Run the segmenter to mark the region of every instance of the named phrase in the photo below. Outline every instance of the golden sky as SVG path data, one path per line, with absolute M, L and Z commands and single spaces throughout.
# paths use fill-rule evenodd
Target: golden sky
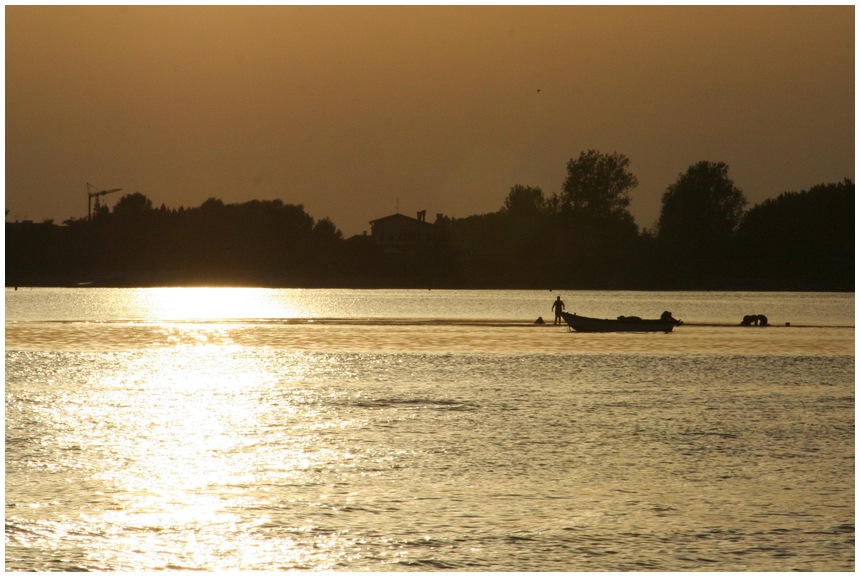
M 140 191 L 157 205 L 196 207 L 211 196 L 229 203 L 276 198 L 303 206 L 316 219 L 330 217 L 347 236 L 369 230 L 368 221 L 396 212 L 412 215 L 418 210 L 458 217 L 497 211 L 514 184 L 540 186 L 547 196 L 560 190 L 568 160 L 588 149 L 626 154 L 640 183 L 632 193 L 631 211 L 640 226 L 654 227 L 664 189 L 692 164 L 702 160 L 728 163 L 730 176 L 753 204 L 784 192 L 854 177 L 854 5 L 821 7 L 477 6 L 307 6 L 210 7 L 108 6 L 6 6 L 6 220 L 85 217 L 87 184 L 124 190 L 105 199 L 111 207 L 123 194 Z

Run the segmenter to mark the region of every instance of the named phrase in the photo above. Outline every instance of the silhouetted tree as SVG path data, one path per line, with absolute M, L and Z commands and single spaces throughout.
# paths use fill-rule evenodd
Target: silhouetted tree
M 743 192 L 728 176 L 729 167 L 725 163 L 702 161 L 689 167 L 685 173 L 680 174 L 677 181 L 666 189 L 662 198 L 662 206 L 658 224 L 658 235 L 663 241 L 694 252 L 705 253 L 729 241 L 739 224 L 747 202 Z
M 563 184 L 563 190 L 560 200 L 561 208 L 588 215 L 602 218 L 614 214 L 625 212 L 630 203 L 629 191 L 638 186 L 638 179 L 629 171 L 630 161 L 625 155 L 615 152 L 607 155 L 592 149 L 581 153 L 577 160 L 571 159 L 567 165 L 567 176 Z
M 342 233 L 328 217 L 320 220 L 313 226 L 312 233 L 315 241 L 326 243 L 330 243 L 334 241 L 342 240 L 343 236 Z
M 223 210 L 225 205 L 221 199 L 217 199 L 213 197 L 209 197 L 205 202 L 201 204 L 200 209 L 201 212 L 217 213 L 219 211 Z
M 547 202 L 540 187 L 525 186 L 519 184 L 512 187 L 504 202 L 503 211 L 512 218 L 523 220 L 535 219 L 540 217 L 547 207 Z
M 634 219 L 627 209 L 630 203 L 629 191 L 638 185 L 638 180 L 629 170 L 630 160 L 620 153 L 605 154 L 589 149 L 567 163 L 567 174 L 561 194 L 554 197 L 550 203 L 557 213 L 556 232 L 554 242 L 557 273 L 555 284 L 579 287 L 615 288 L 624 286 L 629 272 L 638 232 Z
M 769 199 L 751 209 L 745 214 L 737 234 L 737 255 L 738 269 L 736 277 L 744 282 L 746 287 L 758 289 L 831 290 L 854 290 L 854 206 L 854 183 L 846 179 L 839 183 L 822 184 L 801 192 L 786 192 L 774 199 Z
M 683 277 L 690 281 L 694 280 L 712 282 L 725 275 L 727 250 L 740 221 L 747 202 L 743 192 L 728 176 L 729 166 L 721 162 L 701 161 L 689 167 L 664 193 L 658 224 L 658 239 L 661 254 L 668 271 L 674 271 L 678 278 Z
M 115 217 L 128 218 L 132 218 L 149 212 L 153 210 L 153 204 L 151 200 L 143 194 L 139 192 L 125 195 L 121 198 L 114 207 L 113 214 Z

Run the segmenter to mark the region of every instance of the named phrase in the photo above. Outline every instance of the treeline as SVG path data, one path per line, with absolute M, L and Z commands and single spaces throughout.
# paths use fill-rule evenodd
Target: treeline
M 656 229 L 639 229 L 628 209 L 636 180 L 624 155 L 590 150 L 569 161 L 562 190 L 547 197 L 539 187 L 515 185 L 497 212 L 456 219 L 442 216 L 433 225 L 432 242 L 393 252 L 367 235 L 346 239 L 330 219 L 315 220 L 302 207 L 277 200 L 227 204 L 211 198 L 195 209 L 157 207 L 141 192 L 123 196 L 111 211 L 102 206 L 90 220 L 68 220 L 61 227 L 52 223 L 6 223 L 6 286 L 72 286 L 85 283 L 101 286 L 239 285 L 290 287 L 361 287 L 724 290 L 854 290 L 854 184 L 850 181 L 819 185 L 803 192 L 789 192 L 750 208 L 742 191 L 729 178 L 727 164 L 703 161 L 691 166 L 666 188 Z
M 111 212 L 103 206 L 88 220 L 68 220 L 63 227 L 50 224 L 6 224 L 6 285 L 71 285 L 90 283 L 101 286 L 238 285 L 280 286 L 310 286 L 328 283 L 327 275 L 344 257 L 343 235 L 328 218 L 316 221 L 299 205 L 286 204 L 279 200 L 228 204 L 210 198 L 199 207 L 186 209 L 154 208 L 150 199 L 139 192 L 122 197 Z
M 726 163 L 702 161 L 690 166 L 664 191 L 659 219 L 654 230 L 638 228 L 628 210 L 631 191 L 638 183 L 625 156 L 588 150 L 568 162 L 568 173 L 560 192 L 545 196 L 540 188 L 520 185 L 512 187 L 500 211 L 449 222 L 450 236 L 462 278 L 468 286 L 517 286 L 595 289 L 732 290 L 789 290 L 854 291 L 854 183 L 847 179 L 839 183 L 821 184 L 800 192 L 786 192 L 749 209 L 745 195 L 729 177 Z

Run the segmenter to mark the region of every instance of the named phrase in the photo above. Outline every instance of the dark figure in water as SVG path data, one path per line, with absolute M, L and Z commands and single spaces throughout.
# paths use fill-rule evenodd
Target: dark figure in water
M 764 315 L 758 314 L 760 315 L 745 315 L 741 323 L 740 322 L 741 326 L 768 326 L 768 318 Z
M 554 324 L 558 325 L 562 323 L 562 318 L 561 314 L 565 307 L 564 303 L 558 295 L 556 300 L 551 307 L 555 314 L 555 320 Z
M 741 326 L 752 326 L 758 323 L 758 315 L 745 315 L 742 320 Z
M 661 315 L 660 320 L 664 322 L 671 322 L 677 325 L 681 325 L 683 321 L 673 318 L 671 311 L 664 311 Z

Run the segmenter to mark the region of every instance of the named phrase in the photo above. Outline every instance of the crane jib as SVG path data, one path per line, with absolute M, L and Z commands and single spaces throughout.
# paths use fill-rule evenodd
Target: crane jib
M 95 198 L 95 208 L 97 213 L 101 205 L 100 204 L 99 198 L 105 195 L 123 190 L 121 188 L 117 188 L 106 190 L 94 191 L 95 187 L 89 183 L 87 183 L 88 201 L 88 220 L 92 220 L 92 199 Z

